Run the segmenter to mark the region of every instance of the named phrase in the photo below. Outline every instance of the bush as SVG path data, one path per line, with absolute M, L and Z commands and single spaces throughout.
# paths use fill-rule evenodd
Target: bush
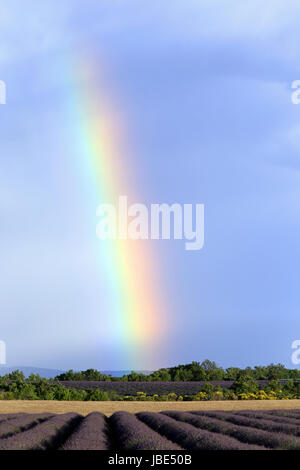
M 255 379 L 250 375 L 249 375 L 243 371 L 238 374 L 238 375 L 231 388 L 234 392 L 236 395 L 247 394 L 253 393 L 254 394 L 257 392 L 259 387 Z

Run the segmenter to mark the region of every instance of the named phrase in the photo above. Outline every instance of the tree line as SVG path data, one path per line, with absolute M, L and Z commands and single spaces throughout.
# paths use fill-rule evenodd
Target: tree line
M 220 367 L 213 361 L 207 359 L 202 362 L 192 362 L 188 364 L 165 368 L 160 369 L 149 374 L 141 373 L 133 371 L 129 374 L 119 377 L 104 374 L 97 370 L 93 369 L 77 372 L 70 370 L 55 377 L 55 380 L 64 381 L 137 381 L 141 382 L 158 381 L 234 381 L 242 374 L 257 380 L 269 380 L 300 379 L 300 369 L 289 369 L 281 364 L 271 364 L 267 366 L 259 366 L 242 368 L 234 367 L 225 368 Z

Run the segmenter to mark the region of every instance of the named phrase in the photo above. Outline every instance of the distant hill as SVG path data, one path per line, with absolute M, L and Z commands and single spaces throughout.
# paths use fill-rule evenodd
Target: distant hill
M 26 366 L 0 366 L 0 376 L 10 373 L 16 370 L 22 371 L 27 378 L 31 373 L 38 374 L 42 377 L 48 379 L 53 378 L 67 371 L 61 370 L 42 368 Z M 112 375 L 114 377 L 121 377 L 124 375 L 130 374 L 132 370 L 127 370 L 113 371 L 105 370 L 101 373 L 108 375 Z M 135 371 L 140 372 L 146 374 L 150 374 L 152 371 Z
M 103 371 L 100 372 L 106 375 L 111 375 L 114 377 L 122 377 L 122 376 L 130 374 L 133 371 L 131 370 L 111 371 L 105 370 Z M 144 370 L 137 370 L 134 372 L 140 373 L 144 373 L 142 374 L 148 375 L 152 373 L 152 371 Z
M 26 366 L 0 366 L 0 376 L 10 373 L 17 370 L 22 371 L 27 378 L 30 374 L 39 374 L 41 377 L 49 379 L 54 377 L 64 372 L 66 372 L 65 371 L 53 369 L 41 368 Z

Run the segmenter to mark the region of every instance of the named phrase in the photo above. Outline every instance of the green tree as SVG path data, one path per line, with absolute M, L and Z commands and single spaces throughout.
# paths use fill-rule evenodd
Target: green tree
M 258 384 L 255 379 L 244 371 L 241 371 L 238 375 L 231 388 L 237 396 L 238 395 L 243 393 L 247 394 L 251 393 L 255 393 L 257 392 L 259 388 Z
M 235 381 L 238 376 L 241 370 L 242 369 L 240 369 L 236 367 L 231 367 L 226 369 L 226 379 Z

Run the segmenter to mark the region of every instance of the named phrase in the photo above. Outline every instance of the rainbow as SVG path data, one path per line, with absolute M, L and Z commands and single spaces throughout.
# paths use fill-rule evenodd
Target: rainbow
M 101 274 L 106 280 L 106 303 L 110 312 L 104 312 L 99 299 L 99 321 L 107 325 L 106 338 L 115 345 L 124 365 L 126 360 L 127 368 L 151 369 L 161 363 L 160 346 L 165 339 L 166 325 L 166 310 L 161 288 L 157 274 L 159 263 L 151 242 L 143 240 L 109 240 L 101 241 L 97 239 L 94 257 Z M 99 75 L 99 64 L 95 65 L 85 60 L 70 81 L 68 96 L 68 124 L 69 134 L 68 139 L 72 141 L 72 165 L 76 165 L 76 173 L 80 178 L 83 191 L 84 205 L 89 216 L 93 215 L 89 222 L 96 236 L 96 209 L 100 203 L 116 203 L 120 195 L 127 195 L 129 201 L 135 202 L 144 201 L 133 190 L 136 164 L 128 148 L 121 113 L 113 99 L 108 86 Z M 105 323 L 104 316 L 109 316 L 109 321 Z

